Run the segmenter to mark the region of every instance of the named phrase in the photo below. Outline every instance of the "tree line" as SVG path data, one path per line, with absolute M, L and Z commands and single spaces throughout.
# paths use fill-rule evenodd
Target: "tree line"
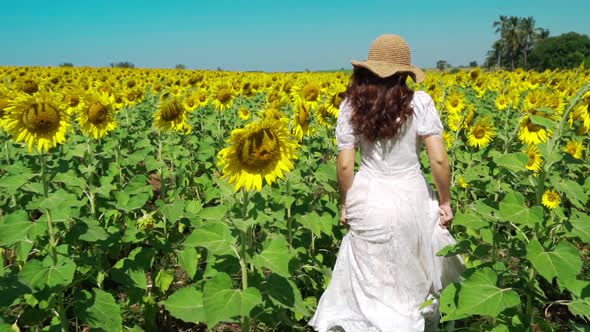
M 590 39 L 587 35 L 571 32 L 550 38 L 550 29 L 537 27 L 534 17 L 521 17 L 500 15 L 498 20 L 493 22 L 492 26 L 500 38 L 494 42 L 487 54 L 484 66 L 490 68 L 501 68 L 514 70 L 518 67 L 540 71 L 559 68 L 565 69 L 578 67 L 582 63 L 590 66 Z

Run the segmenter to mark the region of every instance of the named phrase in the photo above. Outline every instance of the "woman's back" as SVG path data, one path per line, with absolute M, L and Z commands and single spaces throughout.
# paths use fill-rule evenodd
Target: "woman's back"
M 434 135 L 442 136 L 443 127 L 431 97 L 425 91 L 415 91 L 411 104 L 415 115 L 405 123 L 396 137 L 376 140 L 372 142 L 361 135 L 356 134 L 350 120 L 352 109 L 347 99 L 341 103 L 336 132 L 337 141 L 339 149 L 348 148 L 355 146 L 360 147 L 361 155 L 361 167 L 376 173 L 394 174 L 409 170 L 420 169 L 419 157 L 421 145 L 419 136 Z

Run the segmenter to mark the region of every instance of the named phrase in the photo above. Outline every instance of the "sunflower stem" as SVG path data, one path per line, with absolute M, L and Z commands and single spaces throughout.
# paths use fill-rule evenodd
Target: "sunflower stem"
M 46 167 L 47 169 L 46 162 L 46 157 L 45 153 L 41 152 L 41 178 L 43 186 L 43 194 L 46 199 L 48 196 L 48 189 L 47 172 Z
M 164 178 L 164 171 L 165 163 L 163 159 L 163 144 L 162 135 L 160 131 L 158 131 L 158 159 L 160 163 L 159 171 L 160 183 L 160 197 L 163 201 L 165 199 L 166 189 L 166 182 Z
M 10 165 L 11 163 L 9 150 L 8 148 L 9 140 L 7 139 L 4 144 L 5 155 L 6 159 L 7 165 Z
M 242 290 L 246 290 L 248 287 L 247 251 L 247 245 L 249 233 L 249 226 L 246 231 L 242 230 L 240 231 L 241 241 L 240 240 L 241 248 L 240 259 L 242 286 Z M 243 196 L 242 203 L 242 218 L 246 221 L 248 210 L 247 212 L 248 200 L 248 190 L 242 189 Z M 243 316 L 241 326 L 241 331 L 250 331 L 250 320 L 248 316 Z
M 94 176 L 94 173 L 91 168 L 93 161 L 93 150 L 92 146 L 90 142 L 90 138 L 87 138 L 87 150 L 88 154 L 87 165 L 90 170 L 88 176 L 88 181 L 87 185 L 88 195 L 90 202 L 91 214 L 93 217 L 96 215 L 95 204 L 95 200 L 94 193 L 92 189 L 93 180 Z
M 57 260 L 56 245 L 57 245 L 53 226 L 51 214 L 50 210 L 46 209 L 45 211 L 47 218 L 47 223 L 48 233 L 50 245 L 50 254 L 55 263 Z M 41 179 L 43 187 L 43 193 L 45 198 L 48 198 L 49 185 L 47 175 L 47 167 L 46 154 L 41 151 Z
M 287 226 L 288 236 L 289 248 L 291 252 L 293 250 L 292 243 L 293 242 L 292 227 L 291 204 L 287 208 Z M 287 179 L 286 183 L 287 197 L 290 197 L 291 194 L 290 189 L 290 182 L 288 178 Z

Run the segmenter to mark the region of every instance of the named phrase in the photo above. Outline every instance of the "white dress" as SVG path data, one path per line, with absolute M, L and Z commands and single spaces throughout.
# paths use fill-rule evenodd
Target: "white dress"
M 447 245 L 457 243 L 449 231 L 439 224 L 439 211 L 437 195 L 425 178 L 419 163 L 419 155 L 422 143 L 419 136 L 430 135 L 442 135 L 443 127 L 431 97 L 423 91 L 415 91 L 412 103 L 414 115 L 404 126 L 399 136 L 393 139 L 381 140 L 372 143 L 354 133 L 350 120 L 351 108 L 346 100 L 341 104 L 336 129 L 336 136 L 339 150 L 359 146 L 361 153 L 361 164 L 346 197 L 345 208 L 350 229 L 342 239 L 330 282 L 321 297 L 314 315 L 307 323 L 317 331 L 376 332 L 387 332 L 436 331 L 440 317 L 438 300 L 432 295 L 437 294 L 449 283 L 460 280 L 459 276 L 464 269 L 464 263 L 460 256 L 445 257 L 435 256 L 436 252 Z M 419 308 L 422 303 L 434 297 L 432 304 L 423 309 Z

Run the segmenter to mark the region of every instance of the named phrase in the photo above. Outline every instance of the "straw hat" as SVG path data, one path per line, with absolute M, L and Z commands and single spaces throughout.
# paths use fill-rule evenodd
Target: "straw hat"
M 419 68 L 412 65 L 411 62 L 410 48 L 404 39 L 400 35 L 385 34 L 378 37 L 373 43 L 370 48 L 367 61 L 360 61 L 352 60 L 352 65 L 366 68 L 378 76 L 384 78 L 392 75 L 398 72 L 407 72 L 413 79 L 417 83 L 421 82 L 425 76 L 424 72 Z

